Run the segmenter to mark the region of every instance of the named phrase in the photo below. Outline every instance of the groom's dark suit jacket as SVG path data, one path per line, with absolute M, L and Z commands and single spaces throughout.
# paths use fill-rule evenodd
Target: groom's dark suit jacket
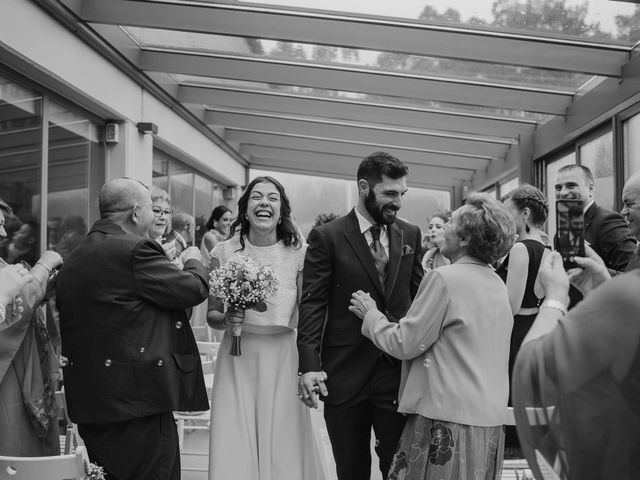
M 372 342 L 360 333 L 362 320 L 348 310 L 352 293 L 359 289 L 371 294 L 381 312 L 385 313 L 391 321 L 397 321 L 405 315 L 417 291 L 423 275 L 421 264 L 421 234 L 418 227 L 400 219 L 388 227 L 389 241 L 389 254 L 388 271 L 385 288 L 381 285 L 372 254 L 362 233 L 354 210 L 349 214 L 312 230 L 308 239 L 308 248 L 304 264 L 303 289 L 298 330 L 298 347 L 301 372 L 325 370 L 328 375 L 327 387 L 330 394 L 323 400 L 328 404 L 338 404 L 348 401 L 360 391 L 371 376 L 382 353 Z M 400 361 L 387 357 L 398 369 L 398 385 L 400 376 Z

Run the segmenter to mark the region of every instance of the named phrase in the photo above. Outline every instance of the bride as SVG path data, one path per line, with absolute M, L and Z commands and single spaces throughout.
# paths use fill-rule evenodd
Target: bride
M 291 207 L 282 185 L 272 177 L 258 177 L 250 183 L 238 203 L 238 217 L 231 227 L 229 239 L 216 245 L 211 254 L 212 269 L 239 254 L 273 268 L 279 279 L 279 289 L 275 296 L 267 299 L 267 311 L 247 310 L 242 331 L 242 355 L 233 357 L 229 353 L 231 341 L 229 331 L 225 332 L 217 358 L 212 397 L 209 472 L 209 480 L 244 479 L 269 480 L 322 480 L 326 477 L 315 437 L 312 431 L 309 411 L 297 398 L 297 367 L 296 332 L 302 271 L 306 249 L 291 218 Z M 219 299 L 210 296 L 207 320 L 213 328 L 226 329 L 225 315 Z

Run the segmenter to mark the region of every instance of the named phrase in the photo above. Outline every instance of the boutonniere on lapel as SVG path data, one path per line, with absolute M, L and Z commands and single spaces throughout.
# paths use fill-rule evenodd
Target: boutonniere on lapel
M 410 255 L 414 254 L 414 249 L 409 245 L 403 245 L 402 248 L 402 256 Z

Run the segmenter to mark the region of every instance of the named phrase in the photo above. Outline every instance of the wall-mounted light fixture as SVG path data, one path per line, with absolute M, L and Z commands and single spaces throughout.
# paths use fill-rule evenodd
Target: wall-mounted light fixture
M 156 124 L 149 122 L 140 122 L 135 125 L 141 134 L 157 134 L 158 132 L 158 127 Z

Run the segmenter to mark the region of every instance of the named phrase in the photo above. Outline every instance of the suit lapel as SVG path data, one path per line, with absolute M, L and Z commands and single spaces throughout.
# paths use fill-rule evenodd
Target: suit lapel
M 403 241 L 403 232 L 395 223 L 388 226 L 389 244 L 389 261 L 387 267 L 387 275 L 385 289 L 386 294 L 385 295 L 386 300 L 388 300 L 395 284 L 400 264 Z
M 585 238 L 588 242 L 593 243 L 593 241 L 590 230 L 596 214 L 597 204 L 596 206 L 595 201 L 584 213 Z
M 346 239 L 353 249 L 357 257 L 376 286 L 381 296 L 385 295 L 382 287 L 372 254 L 366 242 L 364 235 L 361 233 L 358 221 L 354 211 L 352 210 L 347 217 L 347 228 L 345 232 Z

